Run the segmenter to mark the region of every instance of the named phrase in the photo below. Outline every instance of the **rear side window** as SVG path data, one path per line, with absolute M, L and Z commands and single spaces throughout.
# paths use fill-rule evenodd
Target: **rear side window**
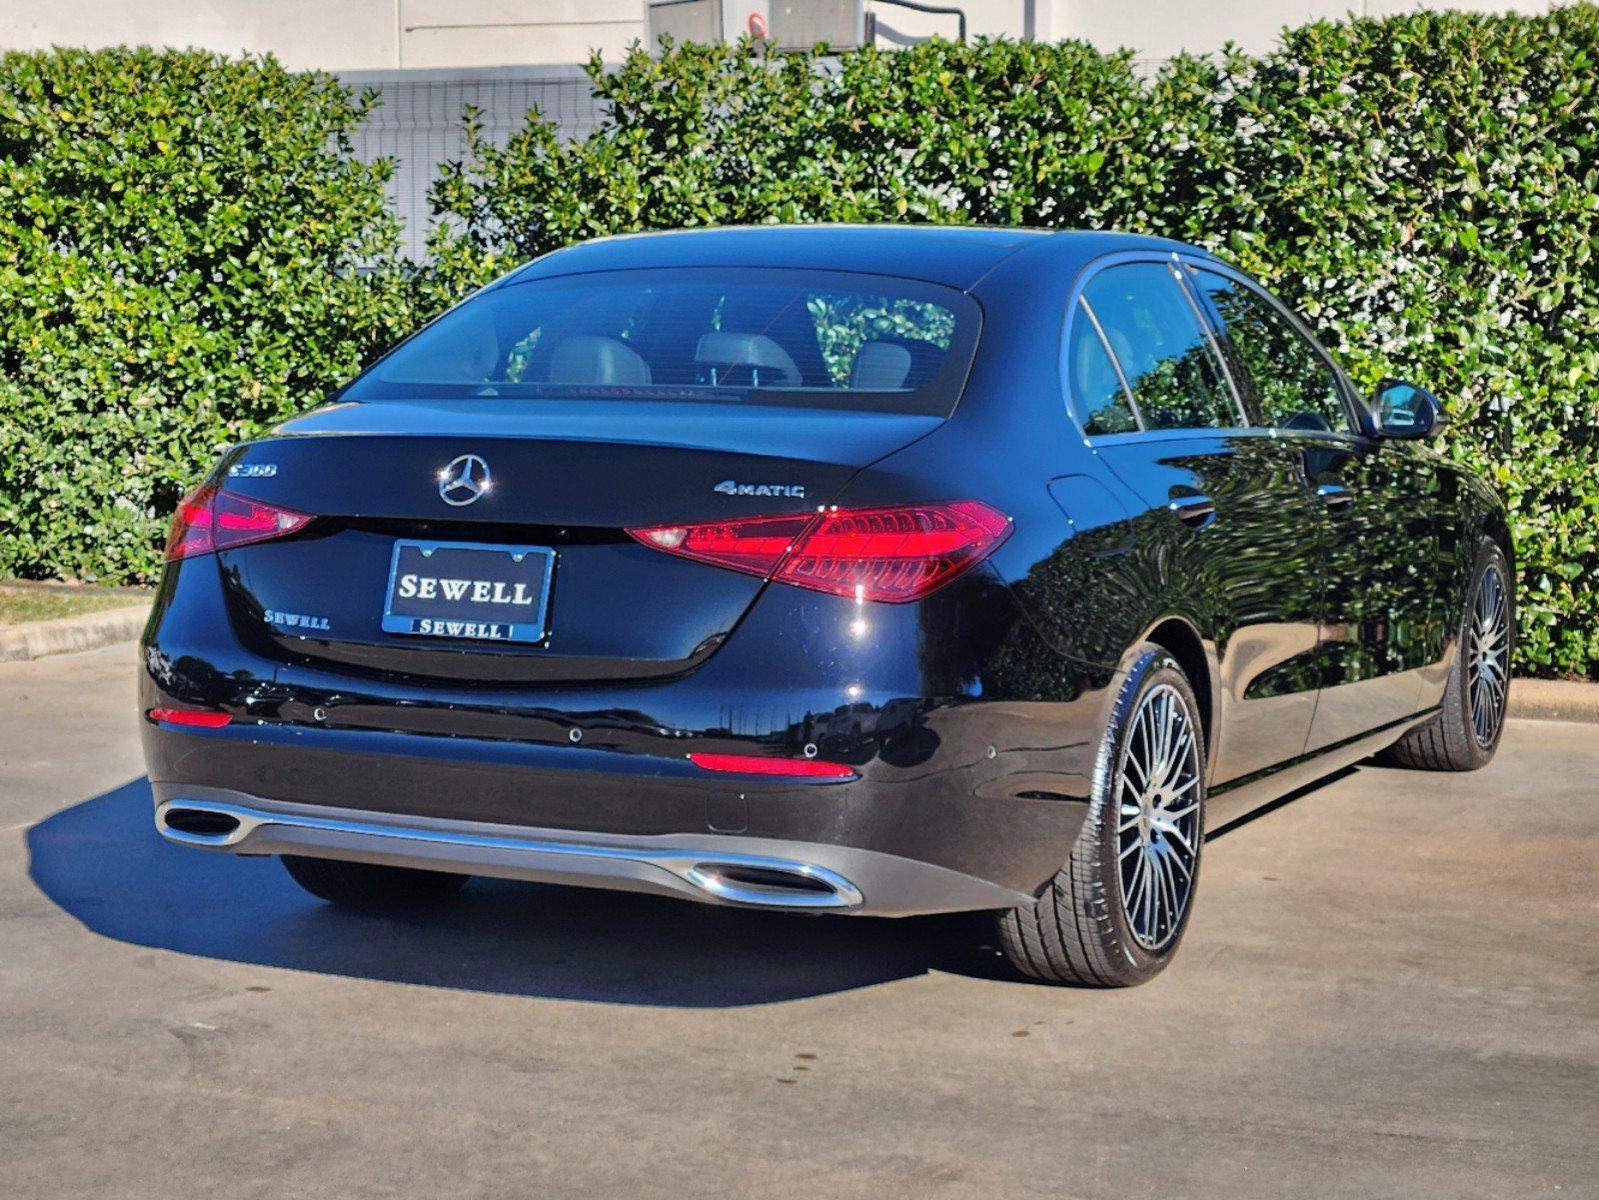
M 1226 334 L 1225 346 L 1241 388 L 1247 391 L 1263 424 L 1286 429 L 1349 432 L 1351 426 L 1335 372 L 1323 354 L 1295 328 L 1287 318 L 1253 288 L 1214 272 L 1195 270 L 1196 282 L 1219 316 Z
M 680 269 L 624 271 L 514 282 L 469 300 L 387 356 L 344 392 L 348 400 L 493 396 L 511 401 L 557 400 L 566 397 L 767 404 L 836 409 L 866 409 L 947 416 L 952 411 L 971 361 L 980 321 L 975 303 L 957 291 L 915 281 L 795 270 Z
M 1195 306 L 1166 263 L 1136 262 L 1105 268 L 1091 278 L 1082 292 L 1121 368 L 1143 426 L 1147 429 L 1236 427 L 1242 418 Z
M 1075 398 L 1085 433 L 1091 436 L 1135 431 L 1138 427 L 1128 394 L 1116 364 L 1112 358 L 1095 315 L 1085 299 L 1079 297 L 1077 313 L 1072 323 L 1067 354 L 1067 366 L 1072 394 Z

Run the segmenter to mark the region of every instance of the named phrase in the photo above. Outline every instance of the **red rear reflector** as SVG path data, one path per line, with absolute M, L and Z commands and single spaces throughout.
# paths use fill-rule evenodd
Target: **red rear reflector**
M 282 537 L 297 531 L 313 520 L 311 516 L 224 491 L 212 485 L 201 485 L 181 501 L 170 525 L 166 553 L 167 562 Z
M 215 728 L 230 724 L 231 716 L 224 712 L 184 710 L 165 707 L 156 707 L 149 710 L 147 715 L 151 720 L 175 724 L 207 728 Z
M 855 771 L 850 766 L 811 759 L 792 759 L 710 753 L 689 753 L 690 761 L 705 770 L 756 775 L 824 778 L 846 778 L 855 776 Z
M 919 599 L 946 585 L 986 557 L 1010 534 L 1011 522 L 1001 513 L 977 500 L 929 504 L 847 509 L 729 521 L 629 529 L 628 533 L 643 544 L 673 554 L 824 592 L 888 602 L 905 602 Z

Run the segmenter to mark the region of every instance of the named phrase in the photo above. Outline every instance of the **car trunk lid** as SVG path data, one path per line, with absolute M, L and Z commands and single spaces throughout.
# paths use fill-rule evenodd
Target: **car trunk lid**
M 332 406 L 287 424 L 272 436 L 240 448 L 224 460 L 222 486 L 232 492 L 317 518 L 299 534 L 219 553 L 236 629 L 275 656 L 340 664 L 351 671 L 452 679 L 573 681 L 663 676 L 689 669 L 715 650 L 757 596 L 763 581 L 708 565 L 663 556 L 628 537 L 628 527 L 800 511 L 832 502 L 858 470 L 929 432 L 940 420 L 916 415 L 597 401 L 527 404 L 455 400 Z M 472 620 L 474 591 L 486 599 L 525 598 L 530 621 L 518 628 L 522 641 L 478 637 L 508 609 L 485 603 L 483 624 Z M 414 585 L 440 546 L 443 581 L 458 603 L 398 603 L 393 589 Z M 404 633 L 393 609 L 436 614 L 457 622 Z M 533 623 L 535 592 L 548 578 L 542 621 Z

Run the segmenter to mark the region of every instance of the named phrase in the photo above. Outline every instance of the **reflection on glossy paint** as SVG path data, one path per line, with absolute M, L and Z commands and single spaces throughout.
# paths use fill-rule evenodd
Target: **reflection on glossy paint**
M 1222 728 L 1213 781 L 1297 754 L 1311 728 L 1366 720 L 1387 702 L 1436 703 L 1477 540 L 1500 513 L 1488 492 L 1425 448 L 1243 429 L 1081 439 L 1061 396 L 1061 323 L 1075 278 L 1106 246 L 1043 238 L 981 278 L 984 330 L 966 393 L 950 420 L 858 413 L 787 415 L 732 404 L 666 416 L 611 401 L 531 407 L 473 402 L 323 412 L 307 430 L 335 436 L 278 439 L 272 451 L 297 467 L 249 484 L 260 499 L 330 515 L 306 536 L 168 570 L 146 644 L 142 707 L 183 702 L 234 714 L 226 736 L 146 730 L 153 775 L 311 803 L 375 803 L 411 812 L 456 803 L 467 818 L 583 829 L 694 831 L 708 824 L 705 785 L 680 776 L 688 751 L 796 755 L 812 744 L 823 761 L 850 763 L 862 778 L 820 790 L 795 781 L 748 789 L 750 834 L 826 840 L 921 857 L 1031 891 L 1060 868 L 1078 830 L 1108 698 L 1129 647 L 1156 628 L 1192 630 L 1195 678 Z M 865 506 L 975 496 L 1015 517 L 1014 533 L 984 566 L 914 606 L 806 592 L 650 553 L 615 532 L 629 523 L 715 519 L 729 512 L 716 480 L 768 474 L 776 457 L 804 468 L 808 493 Z M 442 529 L 436 488 L 421 467 L 490 435 L 507 485 L 448 528 L 459 540 L 549 543 L 559 554 L 551 645 L 500 652 L 396 642 L 375 627 L 394 538 Z M 341 641 L 281 636 L 259 617 L 311 592 L 325 599 Z M 1174 496 L 1196 493 L 1215 501 L 1215 521 L 1192 529 L 1166 508 Z M 1345 513 L 1323 508 L 1314 486 L 1337 480 L 1356 495 Z M 793 503 L 738 498 L 746 516 Z M 1187 409 L 1178 395 L 1151 400 Z

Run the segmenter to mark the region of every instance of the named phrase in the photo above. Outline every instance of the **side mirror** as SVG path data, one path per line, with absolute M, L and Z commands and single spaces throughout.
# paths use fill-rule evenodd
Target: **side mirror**
M 1448 424 L 1441 405 L 1433 394 L 1420 386 L 1394 379 L 1385 379 L 1379 384 L 1374 397 L 1371 434 L 1381 437 L 1399 439 L 1429 439 L 1437 436 Z

